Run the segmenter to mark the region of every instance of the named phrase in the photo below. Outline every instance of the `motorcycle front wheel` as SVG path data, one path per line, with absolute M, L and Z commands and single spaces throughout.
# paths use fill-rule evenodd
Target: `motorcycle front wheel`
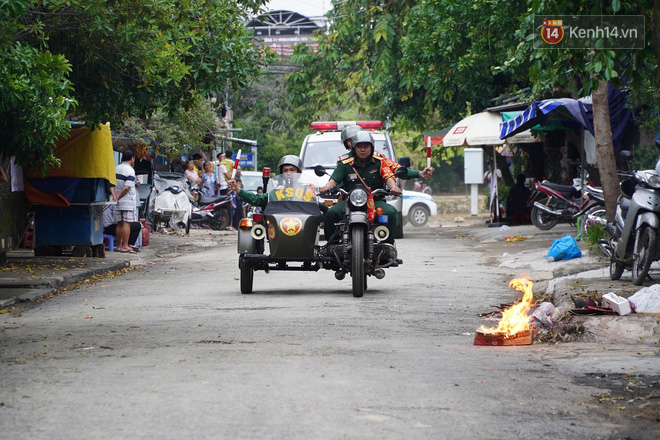
M 240 272 L 240 283 L 241 293 L 248 294 L 253 292 L 254 268 L 252 262 L 243 261 L 241 257 Z
M 359 227 L 354 227 L 351 231 L 351 265 L 352 289 L 354 297 L 362 297 L 364 294 L 366 282 L 365 276 L 364 257 L 364 230 Z
M 560 218 L 556 215 L 550 214 L 534 206 L 531 213 L 531 218 L 532 222 L 538 229 L 543 230 L 548 230 L 553 228 L 558 222 Z M 554 203 L 547 204 L 548 199 L 547 198 L 539 202 L 550 207 L 548 208 L 554 209 Z
M 634 258 L 632 268 L 632 282 L 636 285 L 641 285 L 645 280 L 649 272 L 650 266 L 654 259 L 656 247 L 656 230 L 647 226 L 641 233 L 639 240 L 638 254 Z

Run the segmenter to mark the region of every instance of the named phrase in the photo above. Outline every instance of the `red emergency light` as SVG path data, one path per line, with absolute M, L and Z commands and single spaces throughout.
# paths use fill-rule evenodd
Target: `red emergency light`
M 383 126 L 382 121 L 373 120 L 375 121 L 319 121 L 313 122 L 309 125 L 313 130 L 318 131 L 342 130 L 348 127 L 353 125 L 357 125 L 366 130 L 375 130 L 382 129 Z
M 382 129 L 383 126 L 382 121 L 373 120 L 375 121 L 357 121 L 356 124 L 364 129 L 371 129 L 373 130 L 378 129 Z
M 318 131 L 337 130 L 338 126 L 337 127 L 337 122 L 313 122 L 309 125 L 312 129 L 313 130 Z
M 262 171 L 262 177 L 270 177 L 271 173 L 271 171 L 269 167 L 264 167 Z

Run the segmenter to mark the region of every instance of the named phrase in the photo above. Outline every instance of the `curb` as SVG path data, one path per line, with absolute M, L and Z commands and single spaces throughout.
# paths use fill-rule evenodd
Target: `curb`
M 0 280 L 0 307 L 7 307 L 22 302 L 32 301 L 50 293 L 59 288 L 67 286 L 94 276 L 125 268 L 132 266 L 131 261 L 118 261 L 110 262 L 99 267 L 95 267 L 78 270 L 74 270 L 72 273 L 62 276 L 52 276 L 45 279 L 27 280 Z M 23 289 L 30 289 L 27 293 Z

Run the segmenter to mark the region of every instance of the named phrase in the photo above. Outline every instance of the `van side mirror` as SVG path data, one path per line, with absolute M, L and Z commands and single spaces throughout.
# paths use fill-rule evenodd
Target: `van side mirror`
M 396 170 L 395 175 L 397 177 L 401 179 L 405 178 L 407 176 L 408 172 L 408 167 L 402 165 Z
M 398 163 L 403 167 L 410 168 L 411 164 L 410 158 L 408 157 L 400 157 Z

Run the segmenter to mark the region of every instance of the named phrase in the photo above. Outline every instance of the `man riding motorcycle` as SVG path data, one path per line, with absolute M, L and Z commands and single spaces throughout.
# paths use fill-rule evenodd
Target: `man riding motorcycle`
M 340 183 L 346 191 L 351 191 L 356 185 L 363 184 L 370 190 L 382 188 L 386 185 L 395 195 L 401 195 L 401 190 L 396 184 L 394 173 L 381 156 L 374 155 L 375 143 L 370 133 L 366 131 L 359 131 L 353 137 L 353 147 L 350 153 L 340 157 L 337 166 L 328 182 L 320 191 L 324 192 L 333 188 Z M 324 231 L 327 241 L 331 240 L 335 231 L 335 224 L 341 220 L 344 212 L 345 201 L 340 201 L 330 208 L 325 215 L 324 226 Z M 397 230 L 398 214 L 397 209 L 382 200 L 377 200 L 374 207 L 383 209 L 383 214 L 388 216 L 388 229 L 392 232 Z M 386 242 L 394 244 L 394 236 L 391 232 Z
M 275 197 L 275 201 L 296 199 L 297 195 L 302 194 L 303 201 L 316 196 L 313 187 L 305 186 L 302 192 L 291 191 L 292 187 L 299 184 L 298 177 L 302 169 L 302 161 L 298 156 L 292 155 L 284 155 L 278 163 L 279 172 L 284 176 L 284 187 L 274 189 L 275 192 L 272 196 L 267 193 L 261 194 L 256 194 L 242 189 L 236 194 L 249 204 L 253 206 L 265 207 L 268 203 L 269 197 Z M 237 188 L 236 182 L 232 180 L 228 184 L 229 191 L 235 191 Z
M 341 141 L 347 150 L 352 150 L 353 138 L 358 132 L 362 131 L 362 127 L 355 125 L 348 126 L 341 133 Z M 422 178 L 429 180 L 432 177 L 433 167 L 428 167 L 421 171 L 409 169 L 407 175 L 400 178 L 406 180 Z M 400 165 L 378 152 L 374 152 L 374 156 L 382 158 L 386 165 L 390 167 L 391 171 L 395 174 Z

